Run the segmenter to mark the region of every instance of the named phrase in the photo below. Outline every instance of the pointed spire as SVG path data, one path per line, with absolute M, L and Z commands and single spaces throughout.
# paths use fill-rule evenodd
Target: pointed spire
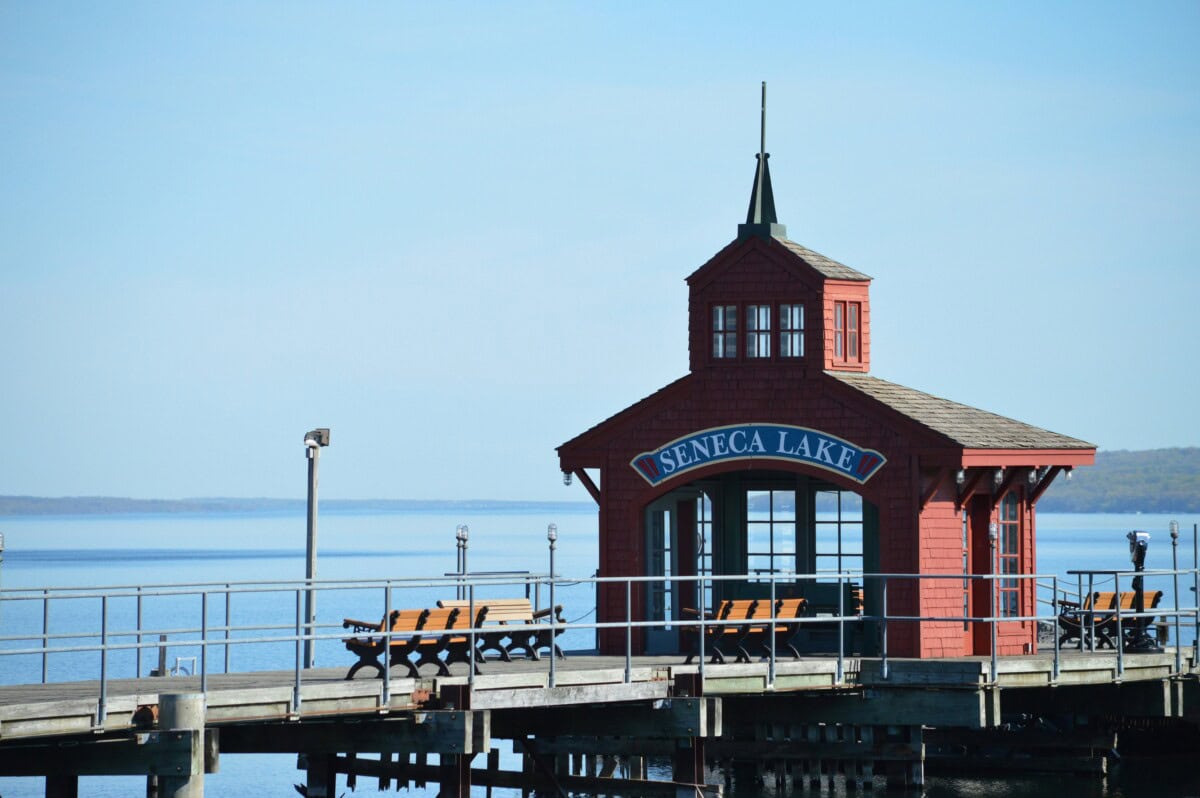
M 760 140 L 760 152 L 756 155 L 757 165 L 746 222 L 738 226 L 738 241 L 754 235 L 763 238 L 777 237 L 786 238 L 786 227 L 778 223 L 775 208 L 769 172 L 769 155 L 765 150 L 766 94 L 765 80 L 762 85 Z

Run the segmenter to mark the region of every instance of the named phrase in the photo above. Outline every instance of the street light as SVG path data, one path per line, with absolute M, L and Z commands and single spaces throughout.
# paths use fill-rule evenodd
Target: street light
M 316 574 L 317 499 L 319 452 L 321 448 L 330 445 L 330 428 L 318 428 L 305 433 L 304 442 L 308 467 L 307 514 L 306 563 L 305 577 L 307 586 L 305 604 L 305 613 L 304 668 L 314 667 L 314 649 L 311 637 L 315 621 L 315 596 L 312 582 Z
M 461 582 L 468 572 L 467 563 L 467 557 L 469 534 L 469 528 L 466 524 L 461 524 L 456 527 L 456 544 L 458 552 L 458 558 L 457 569 L 460 577 L 459 584 L 456 591 L 456 598 L 461 599 L 466 598 L 467 588 Z

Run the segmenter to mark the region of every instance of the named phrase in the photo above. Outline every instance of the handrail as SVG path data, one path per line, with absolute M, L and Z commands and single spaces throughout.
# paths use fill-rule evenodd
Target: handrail
M 31 614 L 26 630 L 13 632 L 11 619 L 0 641 L 0 674 L 16 673 L 3 664 L 19 657 L 41 657 L 41 682 L 50 682 L 48 660 L 85 654 L 99 654 L 98 718 L 104 715 L 109 680 L 141 673 L 141 652 L 162 648 L 157 636 L 167 634 L 171 648 L 197 649 L 202 689 L 207 686 L 211 663 L 209 648 L 222 645 L 225 655 L 222 672 L 230 672 L 230 651 L 244 647 L 281 645 L 296 649 L 290 664 L 294 670 L 293 713 L 300 713 L 300 688 L 304 678 L 301 656 L 304 643 L 337 642 L 347 634 L 332 618 L 307 625 L 300 609 L 302 595 L 309 590 L 382 596 L 382 618 L 404 592 L 435 590 L 468 585 L 472 611 L 483 600 L 475 590 L 532 585 L 554 587 L 615 585 L 624 593 L 623 620 L 554 623 L 553 631 L 576 634 L 624 631 L 625 681 L 631 681 L 634 630 L 669 627 L 681 623 L 681 619 L 647 620 L 633 618 L 634 590 L 647 583 L 693 583 L 701 597 L 709 587 L 723 583 L 753 583 L 770 591 L 769 627 L 836 623 L 837 635 L 836 684 L 844 684 L 847 628 L 879 625 L 881 677 L 889 677 L 889 625 L 927 622 L 986 623 L 992 635 L 990 680 L 994 683 L 998 676 L 996 634 L 999 624 L 1029 622 L 1050 624 L 1054 630 L 1053 679 L 1057 681 L 1060 661 L 1058 611 L 1004 617 L 993 603 L 987 615 L 961 614 L 902 614 L 888 611 L 889 595 L 897 584 L 945 580 L 968 580 L 987 585 L 993 597 L 1000 580 L 1033 581 L 1035 607 L 1056 603 L 1061 588 L 1058 576 L 1045 574 L 989 574 L 981 575 L 842 572 L 811 574 L 703 574 L 694 576 L 562 577 L 506 571 L 445 577 L 353 580 L 279 580 L 118 586 L 114 588 L 16 588 L 0 590 L 0 603 L 41 603 L 41 626 Z M 838 585 L 836 614 L 782 619 L 775 616 L 777 585 L 816 582 Z M 1200 622 L 1200 606 L 1184 606 L 1176 592 L 1174 605 L 1138 613 L 1117 608 L 1118 642 L 1124 625 L 1136 619 L 1160 617 Z M 1162 578 L 1189 574 L 1200 580 L 1200 569 L 1076 571 L 1067 572 L 1079 582 L 1087 575 L 1090 589 L 1097 577 L 1111 577 L 1119 588 L 1123 577 Z M 846 589 L 851 583 L 878 589 L 878 613 L 846 614 Z M 189 602 L 198 598 L 198 618 L 194 623 L 176 612 L 168 613 L 169 625 L 154 626 L 145 620 L 154 603 Z M 735 625 L 745 621 L 711 619 L 699 613 L 699 672 L 704 679 L 707 629 Z M 768 689 L 775 688 L 777 654 L 773 633 L 768 642 Z M 63 603 L 73 605 L 67 617 L 76 626 L 51 630 L 50 617 L 61 623 Z M 100 603 L 98 618 L 89 621 L 90 611 L 78 609 L 78 601 Z M 383 700 L 390 689 L 390 664 L 384 656 Z M 121 656 L 133 651 L 136 665 L 124 673 Z M 540 624 L 510 624 L 512 631 L 544 629 Z M 1115 648 L 1119 674 L 1124 670 L 1123 645 Z M 294 619 L 284 607 L 294 595 L 297 608 Z M 1049 602 L 1037 595 L 1048 583 L 1053 600 Z M 123 612 L 121 603 L 136 601 L 136 612 Z M 211 625 L 209 615 L 215 608 L 223 622 Z M 264 617 L 257 603 L 275 604 Z M 1102 610 L 1081 610 L 1082 616 L 1095 618 Z M 472 637 L 488 630 L 473 628 L 461 630 Z M 389 630 L 379 634 L 389 641 L 396 635 Z M 231 598 L 240 595 L 234 615 Z M 554 653 L 551 645 L 549 669 L 554 667 Z M 1183 646 L 1176 633 L 1176 653 Z M 8 620 L 13 613 L 0 610 Z M 330 612 L 328 600 L 321 603 Z

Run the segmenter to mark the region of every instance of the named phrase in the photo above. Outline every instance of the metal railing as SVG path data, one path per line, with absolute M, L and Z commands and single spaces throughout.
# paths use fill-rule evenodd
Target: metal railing
M 1061 659 L 1058 602 L 1068 589 L 1055 575 L 995 575 L 871 573 L 609 577 L 574 578 L 509 572 L 424 579 L 277 581 L 115 586 L 101 589 L 29 588 L 0 590 L 0 615 L 7 620 L 0 636 L 0 683 L 28 684 L 30 660 L 40 666 L 40 681 L 97 680 L 97 725 L 104 723 L 110 682 L 115 678 L 142 677 L 142 653 L 156 652 L 164 663 L 163 645 L 195 655 L 200 691 L 207 691 L 210 674 L 232 672 L 233 651 L 268 650 L 239 662 L 242 671 L 292 669 L 292 713 L 300 715 L 306 643 L 338 652 L 337 667 L 350 665 L 339 644 L 348 636 L 341 621 L 350 616 L 385 617 L 395 607 L 431 607 L 461 589 L 466 595 L 471 619 L 478 604 L 494 596 L 519 590 L 536 601 L 543 592 L 560 600 L 598 595 L 625 596 L 623 620 L 560 623 L 551 606 L 547 684 L 556 686 L 555 640 L 585 642 L 611 630 L 624 633 L 624 680 L 630 682 L 640 630 L 691 627 L 697 632 L 698 668 L 702 680 L 708 667 L 709 628 L 742 625 L 747 621 L 710 618 L 647 620 L 634 618 L 642 593 L 652 583 L 694 586 L 695 596 L 706 596 L 710 588 L 741 585 L 767 591 L 768 614 L 754 619 L 770 628 L 817 625 L 836 628 L 835 684 L 845 684 L 848 631 L 874 629 L 882 679 L 889 678 L 892 633 L 897 627 L 929 623 L 982 624 L 990 638 L 990 682 L 997 682 L 1003 626 L 1021 622 L 1043 624 L 1053 631 L 1052 681 L 1059 679 Z M 986 591 L 987 613 L 906 614 L 889 611 L 889 598 L 914 605 L 929 582 L 970 580 L 973 592 Z M 1175 629 L 1175 673 L 1183 672 L 1181 628 L 1186 621 L 1200 640 L 1200 614 L 1194 600 L 1184 607 L 1175 588 L 1171 605 L 1138 614 L 1117 609 L 1117 673 L 1124 673 L 1123 625 L 1145 618 L 1169 618 Z M 819 583 L 836 586 L 837 611 L 795 618 L 776 618 L 776 596 Z M 1083 575 L 1111 580 L 1116 588 L 1136 574 L 1149 581 L 1190 575 L 1193 584 L 1200 582 L 1200 568 L 1178 570 L 1078 572 L 1075 579 L 1081 595 Z M 1036 598 L 1033 606 L 1049 604 L 1051 611 L 1019 616 L 999 613 L 998 594 L 1003 581 Z M 778 660 L 775 633 L 764 636 L 768 691 L 775 688 Z M 306 623 L 304 599 L 310 590 L 321 594 L 324 619 Z M 872 611 L 848 612 L 844 600 L 854 586 L 861 586 Z M 470 628 L 455 632 L 470 637 L 468 680 L 475 680 L 476 636 L 496 627 Z M 382 657 L 381 703 L 386 706 L 390 699 L 391 658 Z M 72 658 L 75 665 L 50 678 L 52 661 Z M 546 631 L 547 622 L 504 627 L 511 631 Z M 372 634 L 389 642 L 404 635 L 386 629 Z M 1040 593 L 1048 588 L 1052 598 L 1047 602 Z M 212 659 L 218 652 L 224 655 L 219 666 Z

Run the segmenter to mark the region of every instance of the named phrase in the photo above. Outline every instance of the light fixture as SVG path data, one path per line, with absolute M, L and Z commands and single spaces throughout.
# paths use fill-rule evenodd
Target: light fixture
M 1179 535 L 1179 524 L 1177 520 L 1173 520 L 1169 522 L 1169 527 L 1170 535 L 1174 543 L 1178 541 Z
M 570 486 L 572 483 L 572 473 L 568 471 L 563 471 L 563 484 L 566 486 Z
M 1073 472 L 1073 466 L 1067 466 L 1065 470 L 1066 478 L 1069 482 L 1072 478 Z
M 962 486 L 965 482 L 966 477 L 964 469 L 958 469 L 956 475 L 955 481 L 958 486 Z
M 1038 482 L 1039 478 L 1038 471 L 1039 471 L 1038 467 L 1033 467 L 1029 472 L 1027 476 L 1027 480 L 1030 486 L 1034 485 Z
M 1003 481 L 1004 477 L 1004 467 L 996 469 L 993 479 L 995 486 L 999 487 Z
M 552 544 L 556 541 L 558 536 L 557 532 L 557 528 L 556 524 L 550 523 L 547 529 L 547 538 Z
M 991 545 L 994 546 L 998 540 L 999 534 L 999 526 L 997 522 L 991 521 L 988 528 L 988 538 Z

